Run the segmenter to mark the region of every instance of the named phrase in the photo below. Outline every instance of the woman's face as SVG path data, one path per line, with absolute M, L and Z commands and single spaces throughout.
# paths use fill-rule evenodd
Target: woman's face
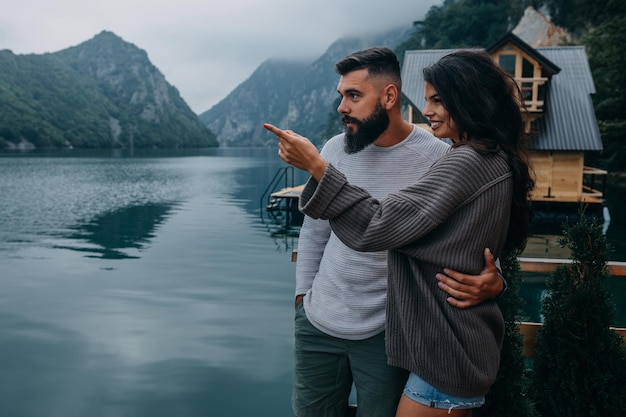
M 423 109 L 422 113 L 428 120 L 435 136 L 442 139 L 445 138 L 450 138 L 455 142 L 459 142 L 459 131 L 454 121 L 450 116 L 448 112 L 444 107 L 438 93 L 430 83 L 425 82 L 425 96 L 426 104 Z

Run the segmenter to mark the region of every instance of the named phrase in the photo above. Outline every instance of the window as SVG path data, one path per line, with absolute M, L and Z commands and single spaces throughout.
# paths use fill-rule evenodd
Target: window
M 545 93 L 545 83 L 548 79 L 541 76 L 541 69 L 538 64 L 528 57 L 521 51 L 509 45 L 506 45 L 496 53 L 497 62 L 502 69 L 513 76 L 518 83 L 524 100 L 526 103 L 526 109 L 531 112 L 541 112 L 544 104 L 541 93 Z
M 504 55 L 504 54 L 499 56 L 499 66 L 504 70 L 510 74 L 514 76 L 515 76 L 516 56 L 514 55 Z

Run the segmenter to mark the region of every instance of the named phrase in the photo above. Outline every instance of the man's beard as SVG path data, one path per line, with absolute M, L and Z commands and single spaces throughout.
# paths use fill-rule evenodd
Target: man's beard
M 344 142 L 344 149 L 347 154 L 353 154 L 362 150 L 378 139 L 378 138 L 388 127 L 390 122 L 388 114 L 381 104 L 377 103 L 371 114 L 363 121 L 345 115 L 342 119 L 343 124 L 352 123 L 357 126 L 356 130 L 346 127 Z

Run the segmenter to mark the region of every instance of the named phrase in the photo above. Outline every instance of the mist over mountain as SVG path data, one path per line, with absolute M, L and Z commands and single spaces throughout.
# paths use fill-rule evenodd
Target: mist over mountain
M 111 32 L 103 31 L 88 41 L 55 53 L 17 55 L 8 50 L 0 51 L 0 148 L 18 149 L 49 148 L 164 148 L 217 146 L 215 135 L 199 121 L 198 117 L 182 99 L 177 89 L 168 83 L 163 75 L 149 60 L 146 52 Z
M 412 26 L 392 30 L 375 36 L 342 38 L 333 43 L 321 57 L 311 62 L 270 59 L 261 64 L 251 76 L 237 87 L 224 99 L 207 111 L 200 114 L 199 118 L 209 129 L 217 135 L 220 146 L 275 146 L 275 140 L 261 125 L 266 122 L 294 130 L 316 142 L 321 142 L 323 133 L 326 129 L 330 114 L 334 114 L 338 117 L 335 103 L 338 96 L 336 89 L 339 77 L 334 70 L 335 62 L 352 52 L 369 47 L 378 46 L 387 46 L 393 48 L 407 39 L 413 31 Z

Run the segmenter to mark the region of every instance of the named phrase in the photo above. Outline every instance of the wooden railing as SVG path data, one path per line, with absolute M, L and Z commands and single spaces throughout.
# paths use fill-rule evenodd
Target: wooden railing
M 523 355 L 529 358 L 534 356 L 535 349 L 536 345 L 536 339 L 537 333 L 542 326 L 542 323 L 526 322 L 519 322 L 518 325 L 521 334 L 523 338 Z M 626 328 L 609 327 L 623 337 L 626 343 Z
M 538 258 L 519 257 L 520 267 L 523 272 L 542 273 L 552 273 L 556 268 L 558 266 L 572 263 L 572 259 L 560 259 Z M 607 265 L 609 272 L 612 276 L 626 276 L 626 262 L 613 261 L 609 261 Z M 293 250 L 291 256 L 291 262 L 297 262 L 297 250 Z
M 558 266 L 572 263 L 572 259 L 559 259 L 537 258 L 531 258 L 519 257 L 520 267 L 523 272 L 542 273 L 552 273 L 556 268 Z M 609 271 L 612 276 L 626 276 L 626 262 L 609 261 L 607 265 Z M 292 259 L 293 261 L 293 254 Z
M 519 257 L 520 268 L 523 272 L 536 273 L 550 273 L 554 271 L 557 266 L 572 263 L 572 259 L 559 259 L 531 258 Z M 537 332 L 541 327 L 543 323 L 525 322 L 521 322 L 517 324 L 523 337 L 523 356 L 530 357 L 534 356 Z M 626 262 L 608 261 L 607 268 L 612 276 L 626 276 Z M 610 327 L 622 336 L 626 343 L 626 328 L 622 328 Z M 291 257 L 292 262 L 297 262 L 297 250 L 293 250 Z

